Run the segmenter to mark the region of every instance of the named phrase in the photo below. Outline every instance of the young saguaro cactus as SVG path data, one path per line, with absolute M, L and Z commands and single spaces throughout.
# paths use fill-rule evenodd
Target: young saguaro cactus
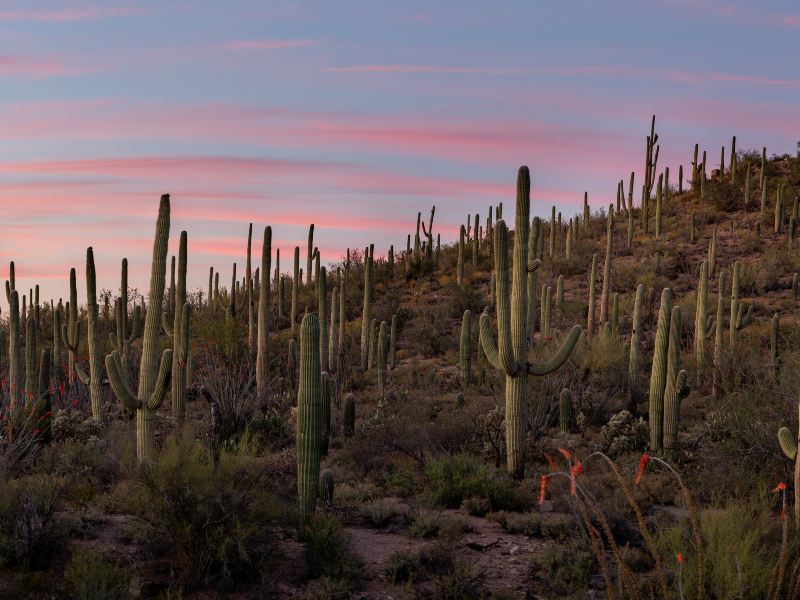
M 706 340 L 710 339 L 716 329 L 716 323 L 712 315 L 707 315 L 708 289 L 708 262 L 704 260 L 701 264 L 700 271 L 696 304 L 694 348 L 696 367 L 698 373 L 702 371 L 705 362 L 706 350 Z
M 111 386 L 115 394 L 128 409 L 136 411 L 137 431 L 137 457 L 140 464 L 144 464 L 148 461 L 153 443 L 153 421 L 155 413 L 162 403 L 166 395 L 171 373 L 172 349 L 164 350 L 159 358 L 160 343 L 161 315 L 163 308 L 164 288 L 170 221 L 170 196 L 166 194 L 161 197 L 153 250 L 149 299 L 149 304 L 145 321 L 138 391 L 138 395 L 132 392 L 124 377 L 119 355 L 116 350 L 106 357 L 105 362 Z
M 672 296 L 670 288 L 665 288 L 662 293 L 656 335 L 649 393 L 649 410 L 650 444 L 651 450 L 656 451 L 661 450 L 663 438 L 664 403 L 664 395 L 667 378 L 667 368 L 669 341 L 669 333 L 672 308 Z
M 334 286 L 331 292 L 331 306 L 328 330 L 328 356 L 327 360 L 329 372 L 335 372 L 338 352 L 338 337 L 339 299 L 338 287 Z
M 628 379 L 631 392 L 631 404 L 635 406 L 635 402 L 634 390 L 638 381 L 641 362 L 641 352 L 640 348 L 641 338 L 642 307 L 645 290 L 644 284 L 638 284 L 635 295 L 629 352 Z
M 560 392 L 559 401 L 559 419 L 560 431 L 563 433 L 570 433 L 572 428 L 572 395 L 569 389 L 565 388 Z
M 320 365 L 319 343 L 320 329 L 318 316 L 310 312 L 303 318 L 300 334 L 300 379 L 297 402 L 297 429 L 296 437 L 298 496 L 299 511 L 301 522 L 305 521 L 315 512 L 320 468 L 320 462 L 323 419 L 322 380 Z
M 668 449 L 673 449 L 677 447 L 677 437 L 680 412 L 680 401 L 688 395 L 689 389 L 686 383 L 687 379 L 687 372 L 680 369 L 681 321 L 681 308 L 675 305 L 672 310 L 669 333 L 669 343 L 667 361 L 667 376 L 664 397 L 663 448 Z
M 320 323 L 323 328 L 320 337 L 320 362 L 322 371 L 329 372 L 328 356 L 329 346 L 329 337 L 324 330 L 324 326 L 328 324 L 327 279 L 327 271 L 325 267 L 321 267 L 317 279 L 316 284 L 318 295 L 318 315 Z
M 355 425 L 355 399 L 353 393 L 347 393 L 343 402 L 343 430 L 345 437 L 352 437 Z
M 495 269 L 497 276 L 497 320 L 498 342 L 494 340 L 491 319 L 487 311 L 482 314 L 480 320 L 480 343 L 490 364 L 507 375 L 505 389 L 507 465 L 508 471 L 516 478 L 523 477 L 525 460 L 524 443 L 526 431 L 526 415 L 525 388 L 528 375 L 539 376 L 554 372 L 567 360 L 580 336 L 582 327 L 575 326 L 561 347 L 552 358 L 541 364 L 527 362 L 528 338 L 527 319 L 527 293 L 528 245 L 530 201 L 530 176 L 528 168 L 523 166 L 519 170 L 517 181 L 516 224 L 512 267 L 513 275 L 509 282 L 508 246 L 509 242 L 508 228 L 503 220 L 497 222 L 494 235 Z
M 465 310 L 462 319 L 462 323 L 460 339 L 460 361 L 462 385 L 465 390 L 470 385 L 471 379 L 472 349 L 472 314 L 470 310 Z
M 459 287 L 463 285 L 464 279 L 465 247 L 465 236 L 466 234 L 465 227 L 461 224 L 459 235 L 457 265 L 457 284 Z

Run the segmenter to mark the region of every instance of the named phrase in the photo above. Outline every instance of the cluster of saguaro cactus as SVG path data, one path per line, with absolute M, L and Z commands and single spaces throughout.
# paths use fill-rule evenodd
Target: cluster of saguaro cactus
M 164 286 L 170 222 L 170 206 L 169 195 L 161 196 L 154 243 L 148 308 L 145 321 L 139 380 L 138 395 L 131 390 L 124 376 L 119 354 L 116 350 L 106 357 L 105 362 L 110 382 L 115 395 L 128 409 L 136 411 L 137 429 L 137 456 L 141 465 L 147 462 L 153 445 L 153 420 L 155 412 L 161 405 L 166 395 L 171 373 L 172 349 L 164 350 L 159 358 L 160 343 L 161 315 L 163 308 Z
M 319 339 L 320 333 L 319 319 L 315 314 L 311 313 L 303 317 L 300 334 L 300 371 L 297 401 L 297 434 L 296 439 L 298 495 L 298 504 L 301 521 L 308 519 L 315 510 L 319 477 L 323 422 L 322 377 L 320 367 Z
M 673 449 L 677 447 L 678 427 L 681 400 L 690 392 L 687 383 L 687 372 L 680 369 L 681 323 L 681 311 L 679 306 L 673 306 L 671 315 L 669 329 L 669 340 L 667 356 L 666 384 L 663 396 L 663 436 L 662 447 L 666 449 Z
M 507 465 L 509 472 L 516 478 L 522 478 L 525 463 L 524 442 L 526 426 L 525 401 L 525 386 L 528 375 L 545 375 L 558 369 L 569 357 L 581 333 L 581 326 L 575 326 L 561 347 L 551 359 L 542 364 L 535 364 L 527 362 L 528 335 L 527 320 L 527 284 L 530 195 L 530 175 L 527 167 L 521 167 L 518 174 L 517 187 L 515 239 L 512 267 L 513 275 L 509 282 L 508 239 L 508 230 L 503 220 L 496 222 L 494 237 L 494 249 L 495 271 L 497 275 L 497 320 L 498 342 L 494 340 L 491 318 L 487 312 L 482 313 L 480 320 L 480 343 L 490 364 L 506 375 L 505 398 Z

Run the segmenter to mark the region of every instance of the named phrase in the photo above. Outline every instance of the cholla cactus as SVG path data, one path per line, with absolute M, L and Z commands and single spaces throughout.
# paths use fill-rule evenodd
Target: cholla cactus
M 305 522 L 315 511 L 320 470 L 320 463 L 323 417 L 322 378 L 320 368 L 319 339 L 320 331 L 318 315 L 310 313 L 303 318 L 300 334 L 300 382 L 297 401 L 297 438 L 296 443 L 298 482 L 298 502 L 301 522 Z
M 137 427 L 137 456 L 140 464 L 147 463 L 153 443 L 153 421 L 155 413 L 162 403 L 166 394 L 171 372 L 172 350 L 164 350 L 159 361 L 161 318 L 163 307 L 164 285 L 170 221 L 170 209 L 169 194 L 161 197 L 154 244 L 148 309 L 145 321 L 138 395 L 133 393 L 124 377 L 119 355 L 116 350 L 106 357 L 105 362 L 110 382 L 115 395 L 128 409 L 136 411 Z
M 527 363 L 528 338 L 527 317 L 527 290 L 528 246 L 530 199 L 530 175 L 527 167 L 520 167 L 517 182 L 516 223 L 513 262 L 513 280 L 509 282 L 508 245 L 508 228 L 502 220 L 497 222 L 494 235 L 495 269 L 497 276 L 497 318 L 498 344 L 494 340 L 491 319 L 487 312 L 483 313 L 480 320 L 480 341 L 489 363 L 505 374 L 507 468 L 514 477 L 521 478 L 524 472 L 524 442 L 526 431 L 526 415 L 525 386 L 528 375 L 541 376 L 557 370 L 569 357 L 581 333 L 581 326 L 575 326 L 561 347 L 551 359 L 542 364 Z

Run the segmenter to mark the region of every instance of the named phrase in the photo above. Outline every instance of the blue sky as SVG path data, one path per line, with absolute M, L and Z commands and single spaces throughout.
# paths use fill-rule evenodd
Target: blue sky
M 722 2 L 665 0 L 604 2 L 166 2 L 91 3 L 75 2 L 0 2 L 0 202 L 4 212 L 0 261 L 16 260 L 19 289 L 40 282 L 45 298 L 66 296 L 68 267 L 77 266 L 81 283 L 86 246 L 94 245 L 101 287 L 117 290 L 120 259 L 129 257 L 133 286 L 146 282 L 154 219 L 160 193 L 172 193 L 174 245 L 182 228 L 188 230 L 191 286 L 204 287 L 209 266 L 215 266 L 227 282 L 232 262 L 242 264 L 248 222 L 258 231 L 269 223 L 286 271 L 294 246 L 300 244 L 304 265 L 306 227 L 313 221 L 324 260 L 337 260 L 348 246 L 403 247 L 419 212 L 437 206 L 435 230 L 452 240 L 467 213 L 486 215 L 488 205 L 513 198 L 516 167 L 528 163 L 533 173 L 533 213 L 545 216 L 554 204 L 568 216 L 578 209 L 585 189 L 594 208 L 609 204 L 619 180 L 636 171 L 639 183 L 650 115 L 656 113 L 661 145 L 660 167 L 688 168 L 694 143 L 700 143 L 713 163 L 735 133 L 739 149 L 767 147 L 770 153 L 794 152 L 800 132 L 797 98 L 800 91 L 800 9 L 792 2 Z

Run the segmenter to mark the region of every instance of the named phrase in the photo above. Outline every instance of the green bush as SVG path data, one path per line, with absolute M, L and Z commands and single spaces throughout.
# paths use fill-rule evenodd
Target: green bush
M 359 579 L 361 570 L 361 561 L 351 550 L 349 541 L 343 533 L 340 521 L 332 514 L 319 512 L 315 514 L 304 527 L 301 533 L 301 539 L 305 544 L 305 556 L 308 576 L 312 579 L 326 577 L 339 582 L 349 582 L 353 584 Z
M 216 463 L 198 441 L 168 439 L 166 445 L 155 463 L 141 475 L 140 500 L 131 503 L 137 516 L 152 525 L 169 547 L 169 555 L 180 572 L 179 578 L 187 583 L 203 580 L 220 587 L 227 587 L 236 582 L 256 578 L 272 554 L 272 530 L 283 513 L 281 503 L 272 495 L 265 471 L 256 467 L 248 457 L 222 450 Z
M 547 598 L 586 597 L 580 593 L 588 588 L 594 568 L 594 558 L 590 551 L 581 544 L 577 543 L 572 543 L 565 545 L 549 545 L 540 553 L 534 556 L 531 562 L 531 575 L 540 585 Z
M 76 600 L 123 600 L 128 597 L 128 587 L 131 577 L 130 572 L 118 562 L 106 558 L 104 553 L 92 548 L 80 547 L 73 550 L 64 571 L 64 578 Z
M 434 502 L 448 508 L 458 508 L 465 499 L 481 498 L 486 499 L 494 510 L 508 509 L 513 510 L 520 506 L 512 483 L 504 473 L 500 472 L 470 456 L 459 454 L 460 455 L 447 456 L 431 462 L 426 466 L 426 474 L 428 478 L 428 491 Z

